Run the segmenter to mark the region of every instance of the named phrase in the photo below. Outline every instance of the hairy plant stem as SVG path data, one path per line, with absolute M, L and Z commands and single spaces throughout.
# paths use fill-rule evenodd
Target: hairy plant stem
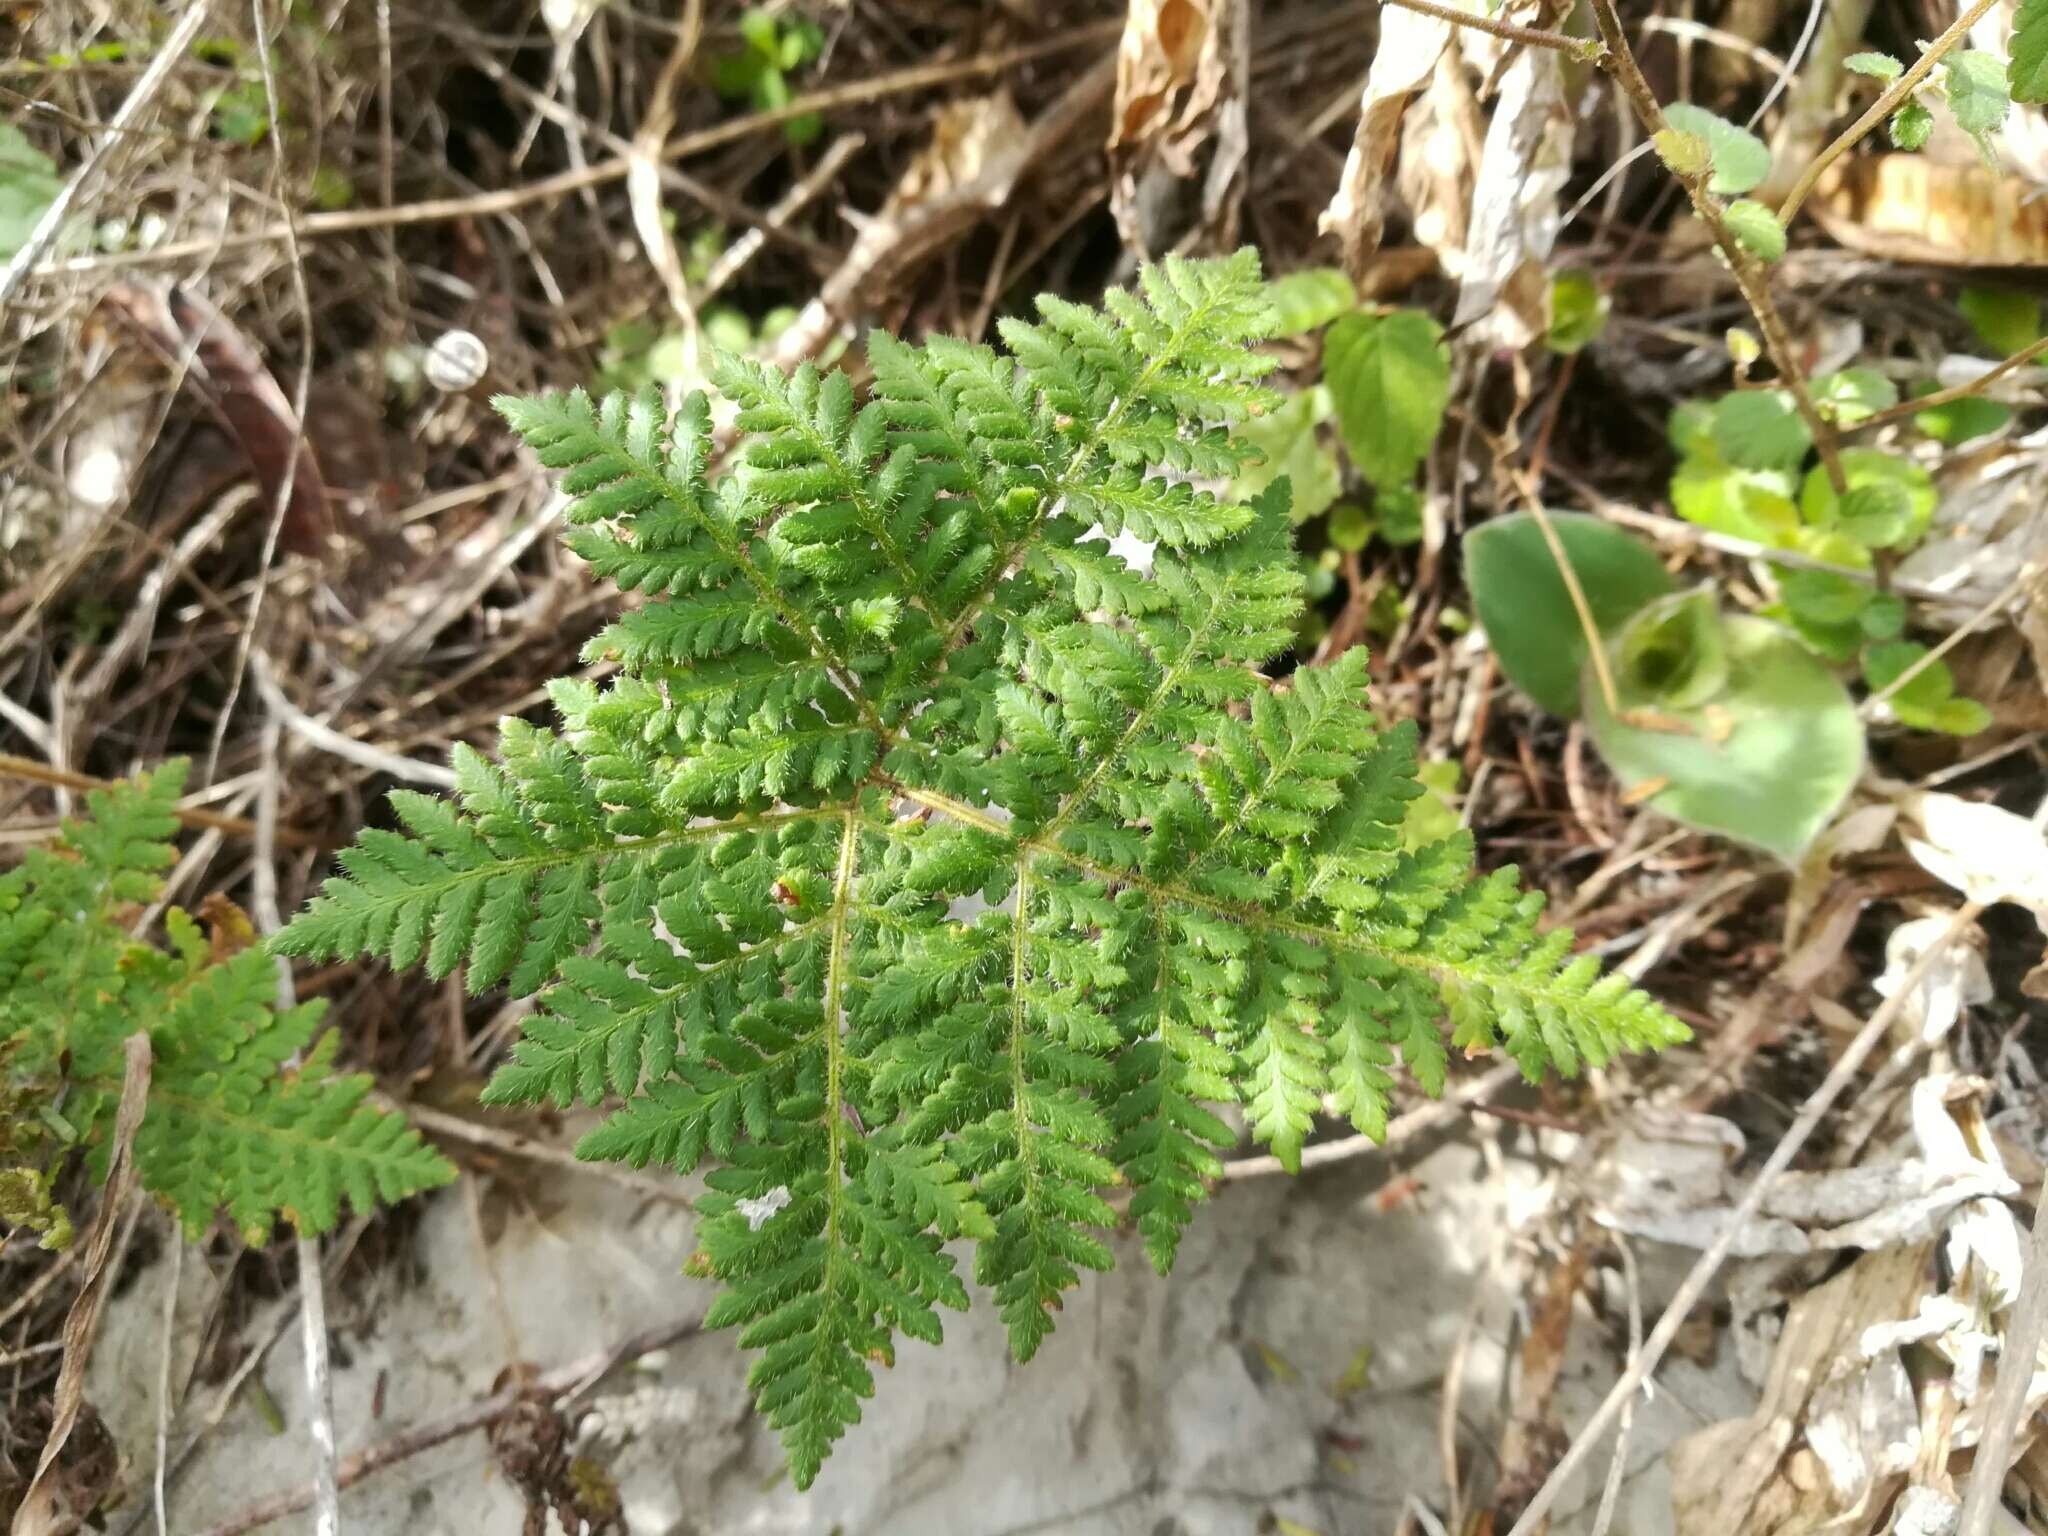
M 1742 294 L 1759 325 L 1765 347 L 1815 445 L 1832 488 L 1839 497 L 1848 490 L 1836 429 L 1818 410 L 1796 357 L 1790 336 L 1772 298 L 1761 266 L 1730 230 L 1720 206 L 1707 191 L 1708 172 L 1683 173 L 1672 167 L 1672 172 L 1684 186 L 1697 216 L 1705 223 L 1730 266 Z M 1626 94 L 1645 132 L 1653 136 L 1669 129 L 1658 99 L 1642 73 L 1623 30 L 1613 0 L 1592 0 L 1592 11 L 1605 49 L 1597 61 Z
M 1502 39 L 1563 52 L 1584 58 L 1592 55 L 1593 47 L 1589 39 L 1571 37 L 1564 33 L 1514 24 L 1475 14 L 1436 0 L 1383 0 L 1383 3 L 1484 32 Z
M 1829 166 L 1891 115 L 1949 52 L 1968 35 L 1969 31 L 1991 8 L 1996 0 L 1974 0 L 1862 116 L 1826 147 L 1809 164 L 1779 209 L 1779 220 L 1788 226 Z

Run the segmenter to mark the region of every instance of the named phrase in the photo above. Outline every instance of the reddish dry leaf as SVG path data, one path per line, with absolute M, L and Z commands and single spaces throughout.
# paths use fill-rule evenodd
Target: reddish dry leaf
M 104 301 L 168 361 L 185 366 L 184 379 L 239 446 L 270 506 L 286 498 L 279 542 L 287 552 L 309 556 L 321 555 L 333 526 L 325 480 L 291 404 L 248 338 L 209 301 L 176 286 L 165 297 L 138 285 L 123 283 L 110 290 Z

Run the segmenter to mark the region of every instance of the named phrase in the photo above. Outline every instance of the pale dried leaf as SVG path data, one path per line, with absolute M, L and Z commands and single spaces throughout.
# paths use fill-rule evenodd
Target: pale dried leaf
M 1982 957 L 1983 933 L 1972 924 L 1966 932 L 1943 944 L 1942 952 L 1922 974 L 1911 997 L 1902 1005 L 1901 1025 L 1920 1041 L 1931 1044 L 1946 1035 L 1960 1017 L 1963 1007 L 1989 1002 L 1994 994 Z M 1872 983 L 1881 996 L 1893 997 L 1929 946 L 1944 941 L 1953 920 L 1945 915 L 1902 922 L 1887 938 L 1885 971 Z
M 879 211 L 882 218 L 894 217 L 907 209 L 939 200 L 972 183 L 996 157 L 1023 137 L 1027 127 L 1008 91 L 998 91 L 990 95 L 947 102 L 934 111 L 930 141 L 913 156 Z
M 1362 98 L 1360 119 L 1335 196 L 1319 218 L 1319 231 L 1340 236 L 1346 268 L 1356 280 L 1362 279 L 1369 258 L 1377 249 L 1384 231 L 1384 186 L 1397 150 L 1402 117 L 1411 98 L 1426 86 L 1452 36 L 1453 24 L 1408 10 L 1384 7 L 1379 11 L 1380 39 Z
M 1972 899 L 1985 902 L 2011 902 L 2030 909 L 2048 932 L 2048 837 L 2030 820 L 1999 807 L 1935 792 L 1912 792 L 1901 798 L 1901 808 L 1909 827 L 1905 840 L 1908 851 L 1930 873 Z
M 1561 223 L 1560 195 L 1572 171 L 1574 119 L 1566 99 L 1563 60 L 1553 49 L 1524 48 L 1514 55 L 1501 80 L 1474 189 L 1460 292 L 1452 329 L 1476 327 L 1475 343 L 1519 350 L 1545 335 L 1548 325 L 1549 260 Z

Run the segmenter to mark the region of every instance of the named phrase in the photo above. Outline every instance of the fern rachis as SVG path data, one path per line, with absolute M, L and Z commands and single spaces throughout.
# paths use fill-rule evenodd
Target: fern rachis
M 558 396 L 499 404 L 572 496 L 573 547 L 601 573 L 646 596 L 591 640 L 586 655 L 620 664 L 609 684 L 557 683 L 558 732 L 507 721 L 500 766 L 459 749 L 455 802 L 394 795 L 404 832 L 368 832 L 279 945 L 306 958 L 372 953 L 542 998 L 489 1099 L 620 1104 L 578 1146 L 582 1156 L 692 1168 L 711 1158 L 695 1268 L 725 1283 L 709 1320 L 741 1326 L 758 1401 L 807 1485 L 901 1334 L 937 1341 L 940 1308 L 968 1303 L 947 1242 L 968 1239 L 1021 1359 L 1035 1351 L 1081 1270 L 1109 1267 L 1107 1185 L 1129 1184 L 1133 1219 L 1161 1271 L 1232 1134 L 1209 1105 L 1241 1103 L 1255 1135 L 1291 1165 L 1326 1101 L 1371 1135 L 1383 1131 L 1395 1057 L 1433 1094 L 1444 1084 L 1446 1043 L 1507 1050 L 1531 1076 L 1684 1037 L 1668 1014 L 1546 933 L 1511 870 L 1474 880 L 1466 836 L 1406 853 L 1398 829 L 1416 788 L 1414 730 L 1376 727 L 1358 651 L 1275 686 L 1259 671 L 1289 645 L 1301 599 L 1282 482 L 1248 506 L 1199 490 L 1248 456 L 1229 426 L 1272 401 L 1258 385 L 1264 299 L 1254 256 L 1167 265 L 1096 311 L 1048 298 L 1038 323 L 1004 322 L 1005 349 L 872 337 L 866 403 L 843 373 L 780 376 L 735 360 L 717 372 L 745 439 L 734 469 L 712 476 L 706 401 Z M 1132 571 L 1102 537 L 1126 531 L 1157 546 L 1150 577 Z

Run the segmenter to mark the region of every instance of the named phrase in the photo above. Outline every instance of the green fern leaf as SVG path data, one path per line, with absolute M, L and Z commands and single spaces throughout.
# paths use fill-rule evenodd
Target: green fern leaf
M 277 963 L 262 951 L 244 951 L 216 965 L 196 924 L 174 909 L 167 920 L 175 950 L 168 953 L 129 939 L 124 923 L 134 904 L 154 900 L 170 862 L 186 765 L 175 761 L 139 781 L 88 796 L 89 818 L 67 824 L 54 850 L 32 850 L 22 867 L 0 881 L 0 1040 L 64 1088 L 62 1111 L 95 1177 L 104 1178 L 123 1078 L 126 1039 L 141 1030 L 151 1038 L 152 1072 L 133 1154 L 142 1185 L 165 1202 L 196 1239 L 223 1210 L 251 1242 L 260 1242 L 280 1215 L 308 1234 L 331 1229 L 345 1203 L 360 1214 L 450 1180 L 454 1170 L 399 1117 L 366 1104 L 370 1079 L 333 1073 L 334 1033 L 313 1042 L 325 1004 L 276 1010 Z M 386 837 L 382 845 L 397 866 L 412 867 L 430 846 L 465 848 L 473 834 L 438 802 L 415 797 L 400 809 L 415 838 Z M 425 933 L 399 910 L 382 932 L 392 951 L 417 959 Z
M 1507 871 L 1474 881 L 1468 837 L 1406 851 L 1400 829 L 1417 785 L 1414 728 L 1381 729 L 1368 708 L 1363 653 L 1274 682 L 1266 671 L 1291 644 L 1303 600 L 1283 479 L 1244 504 L 1211 493 L 1256 454 L 1232 429 L 1276 402 L 1260 385 L 1267 292 L 1250 252 L 1216 263 L 1169 261 L 1097 310 L 1054 298 L 1001 327 L 1003 348 L 870 337 L 867 397 L 843 375 L 726 361 L 713 374 L 740 414 L 732 468 L 710 476 L 706 402 L 567 396 L 500 404 L 571 496 L 572 546 L 642 600 L 589 643 L 616 676 L 556 686 L 557 732 L 508 721 L 500 770 L 464 753 L 449 807 L 399 800 L 401 831 L 368 833 L 278 947 L 310 958 L 369 952 L 543 995 L 488 1098 L 613 1104 L 580 1155 L 709 1171 L 696 1271 L 722 1283 L 709 1321 L 739 1327 L 758 1404 L 807 1485 L 905 1336 L 930 1343 L 969 1295 L 947 1243 L 964 1242 L 1022 1360 L 1038 1350 L 1085 1271 L 1109 1267 L 1119 1184 L 1151 1261 L 1164 1271 L 1233 1140 L 1224 1105 L 1292 1164 L 1329 1107 L 1378 1136 L 1399 1072 L 1440 1093 L 1453 1043 L 1564 1072 L 1685 1036 L 1668 1013 L 1571 954 Z

